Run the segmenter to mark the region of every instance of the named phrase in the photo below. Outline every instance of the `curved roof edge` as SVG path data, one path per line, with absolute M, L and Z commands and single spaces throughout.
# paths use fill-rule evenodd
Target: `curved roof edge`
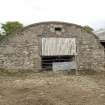
M 25 30 L 30 27 L 33 27 L 38 25 L 51 24 L 63 24 L 67 25 L 74 26 L 84 29 L 85 28 L 81 25 L 76 24 L 67 22 L 59 21 L 47 21 L 43 22 L 40 22 L 31 24 L 24 27 L 19 31 Z M 95 33 L 93 32 L 90 33 L 95 35 Z
M 53 23 L 57 24 L 61 24 L 70 25 L 71 26 L 72 25 L 80 28 L 84 28 L 80 25 L 76 24 L 67 22 L 57 21 L 44 21 L 46 22 L 42 22 L 34 23 L 24 27 L 22 30 L 24 30 L 30 27 L 33 27 L 38 25 L 51 24 L 55 24 Z
M 85 31 L 88 33 L 93 34 L 95 38 L 99 40 L 98 36 L 95 36 L 97 35 L 93 32 L 88 32 L 85 30 L 84 29 L 84 27 L 80 25 L 72 23 L 60 21 L 46 21 L 44 22 L 40 22 L 31 24 L 22 28 L 20 31 L 23 31 L 27 29 L 28 28 L 33 27 L 38 25 L 51 24 L 55 24 L 53 23 L 58 24 L 62 24 L 66 25 L 75 26 L 80 28 L 84 30 Z

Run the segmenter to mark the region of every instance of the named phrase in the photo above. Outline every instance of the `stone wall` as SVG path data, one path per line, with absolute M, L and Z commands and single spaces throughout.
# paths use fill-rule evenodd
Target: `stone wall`
M 41 70 L 41 38 L 44 37 L 63 37 L 72 38 L 76 38 L 77 54 L 77 61 L 76 61 L 78 65 L 77 66 L 79 70 L 87 70 L 89 69 L 101 71 L 99 70 L 105 70 L 105 58 L 104 49 L 95 35 L 90 33 L 85 32 L 82 27 L 77 25 L 64 23 L 56 22 L 45 22 L 47 23 L 42 23 L 30 25 L 31 26 L 26 27 L 19 32 L 15 35 L 12 35 L 5 39 L 0 45 L 0 68 L 8 69 L 27 70 L 33 70 L 37 71 Z M 60 31 L 55 31 L 55 27 L 60 27 L 63 29 Z

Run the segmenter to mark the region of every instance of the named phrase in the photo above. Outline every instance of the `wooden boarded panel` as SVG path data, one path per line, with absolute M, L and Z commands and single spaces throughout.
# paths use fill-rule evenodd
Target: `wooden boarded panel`
M 42 56 L 50 56 L 65 55 L 75 55 L 76 53 L 76 49 L 75 38 L 42 38 Z

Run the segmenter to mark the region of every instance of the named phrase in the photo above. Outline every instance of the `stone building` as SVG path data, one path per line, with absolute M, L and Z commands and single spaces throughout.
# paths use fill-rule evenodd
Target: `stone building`
M 31 70 L 36 71 L 51 70 L 55 71 L 60 70 L 76 70 L 74 69 L 81 70 L 93 70 L 98 71 L 105 70 L 105 58 L 104 49 L 99 40 L 96 36 L 95 34 L 86 32 L 81 26 L 75 24 L 60 22 L 41 22 L 43 23 L 38 23 L 30 25 L 24 28 L 15 34 L 9 36 L 0 42 L 0 68 L 4 69 L 17 70 Z

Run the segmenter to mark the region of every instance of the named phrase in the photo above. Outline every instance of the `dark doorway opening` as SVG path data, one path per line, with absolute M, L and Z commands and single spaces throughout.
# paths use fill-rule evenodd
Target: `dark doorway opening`
M 104 47 L 105 49 L 105 42 L 101 42 L 101 43 Z
M 42 56 L 41 58 L 42 70 L 53 70 L 53 68 L 52 67 L 54 62 L 70 62 L 74 61 L 74 56 Z

